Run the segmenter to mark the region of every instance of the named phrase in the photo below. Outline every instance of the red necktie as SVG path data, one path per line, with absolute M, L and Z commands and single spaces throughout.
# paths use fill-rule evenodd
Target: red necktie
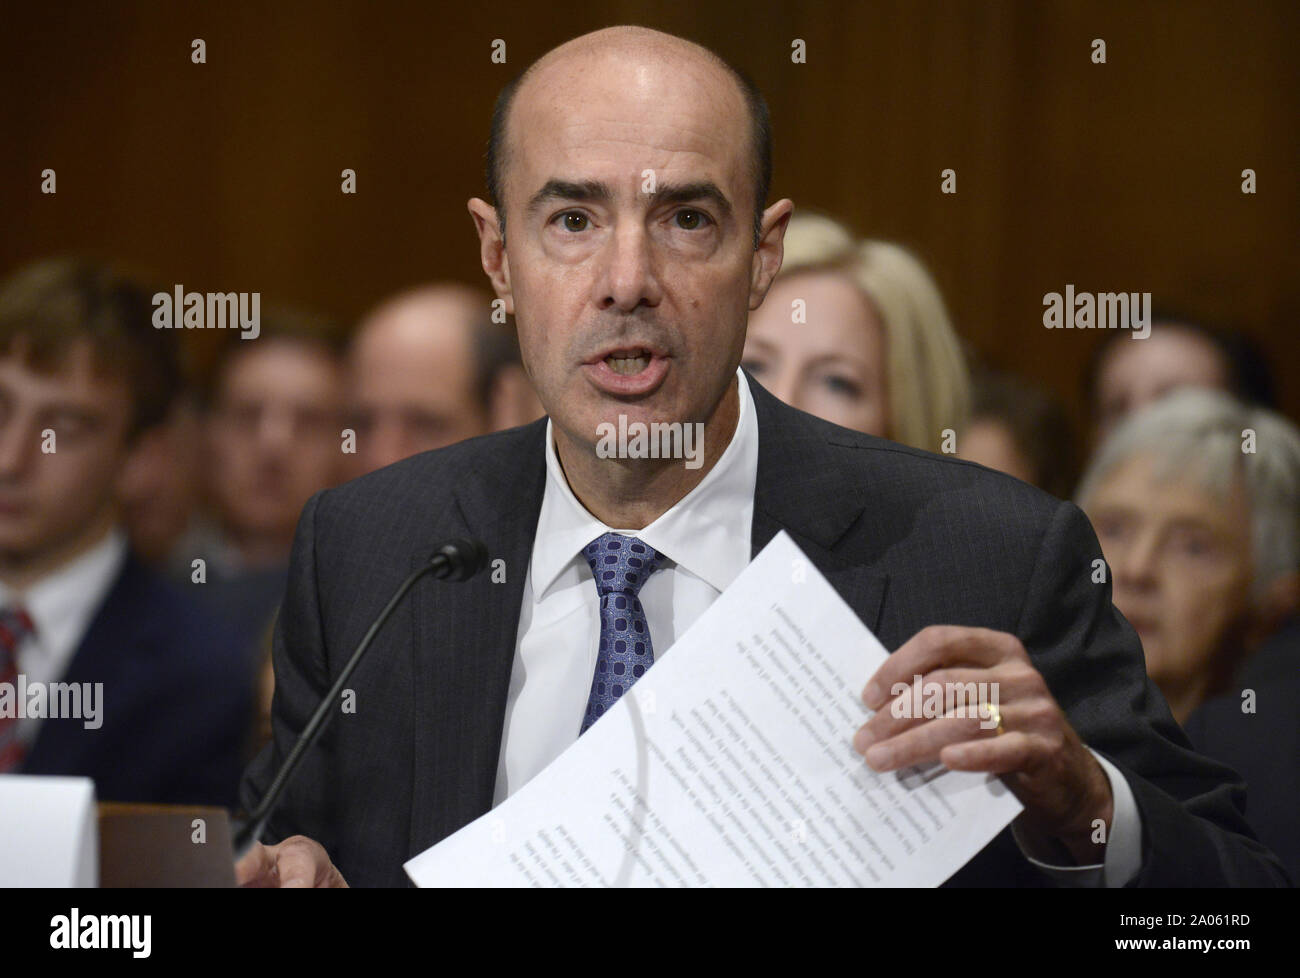
M 24 746 L 18 738 L 18 719 L 19 705 L 17 701 L 17 650 L 26 636 L 34 632 L 34 624 L 25 609 L 19 607 L 0 609 L 0 685 L 7 684 L 11 691 L 14 716 L 0 715 L 0 774 L 15 770 L 23 758 Z

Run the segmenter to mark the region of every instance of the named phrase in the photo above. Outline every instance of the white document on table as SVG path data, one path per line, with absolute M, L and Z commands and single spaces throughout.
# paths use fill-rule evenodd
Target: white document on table
M 784 531 L 763 550 L 714 603 L 611 709 L 556 760 L 496 808 L 404 864 L 408 875 L 420 886 L 937 886 L 965 864 L 1023 809 L 996 775 L 949 771 L 939 765 L 876 774 L 852 748 L 853 734 L 871 715 L 860 699 L 861 688 L 889 654 Z

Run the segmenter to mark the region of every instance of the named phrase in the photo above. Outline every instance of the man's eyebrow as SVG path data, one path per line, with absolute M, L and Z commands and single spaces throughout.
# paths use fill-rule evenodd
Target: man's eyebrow
M 550 178 L 530 199 L 526 210 L 531 213 L 543 206 L 546 202 L 560 200 L 609 202 L 614 195 L 608 185 L 598 181 L 570 181 Z
M 38 409 L 38 415 L 45 418 L 61 415 L 69 416 L 78 421 L 89 422 L 97 422 L 103 420 L 105 414 L 104 410 L 96 406 L 73 402 L 61 401 L 52 401 L 41 405 Z
M 534 212 L 550 201 L 594 201 L 607 203 L 613 199 L 613 192 L 607 184 L 599 181 L 574 181 L 550 179 L 530 199 L 527 206 L 529 213 Z M 704 180 L 681 184 L 661 183 L 653 195 L 655 202 L 661 205 L 685 204 L 695 202 L 709 202 L 715 205 L 724 216 L 730 217 L 733 210 L 730 202 L 722 191 L 712 181 Z
M 707 201 L 713 203 L 725 216 L 730 217 L 732 213 L 732 206 L 723 192 L 712 181 L 704 180 L 681 184 L 660 183 L 654 195 L 656 203 L 668 205 Z
M 1170 529 L 1181 530 L 1201 530 L 1216 534 L 1218 530 L 1218 524 L 1203 516 L 1177 516 L 1170 519 L 1167 525 Z

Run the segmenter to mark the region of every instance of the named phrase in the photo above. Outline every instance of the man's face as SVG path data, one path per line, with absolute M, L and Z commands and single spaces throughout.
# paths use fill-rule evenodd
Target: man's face
M 1107 353 L 1098 377 L 1096 416 L 1098 442 L 1124 417 L 1182 386 L 1229 390 L 1230 383 L 1221 357 L 1212 344 L 1196 334 L 1172 325 L 1157 323 L 1145 339 L 1116 342 Z
M 127 437 L 132 406 L 130 391 L 122 377 L 102 376 L 95 370 L 90 344 L 83 342 L 72 346 L 60 371 L 51 375 L 37 372 L 16 355 L 0 358 L 0 560 L 7 564 L 30 562 L 62 550 L 75 551 L 78 541 L 106 519 L 112 510 L 116 482 L 128 456 Z
M 580 445 L 596 443 L 598 425 L 626 415 L 629 422 L 707 421 L 715 413 L 740 361 L 748 310 L 759 304 L 771 278 L 753 248 L 754 194 L 748 117 L 742 97 L 727 77 L 705 65 L 644 63 L 631 72 L 619 59 L 595 56 L 576 69 L 553 66 L 523 86 L 511 112 L 505 178 L 506 237 L 504 262 L 493 283 L 516 317 L 522 356 L 542 403 L 561 432 Z M 475 210 L 486 258 L 493 230 Z
M 873 435 L 888 437 L 890 432 L 885 332 L 866 297 L 848 277 L 835 272 L 808 272 L 783 277 L 773 285 L 764 304 L 751 317 L 743 364 L 769 391 L 787 403 L 832 422 Z M 793 302 L 803 301 L 806 321 L 793 322 Z
M 1113 601 L 1138 632 L 1146 655 L 1148 672 L 1157 683 L 1180 686 L 1209 669 L 1218 655 L 1239 642 L 1248 612 L 1252 565 L 1249 508 L 1239 485 L 1224 499 L 1187 483 L 1157 479 L 1152 458 L 1140 454 L 1115 469 L 1093 492 L 1086 506 L 1113 575 Z
M 221 521 L 237 533 L 266 535 L 278 539 L 291 538 L 299 513 L 311 494 L 334 483 L 341 451 L 338 366 L 330 355 L 312 345 L 282 340 L 254 340 L 226 366 L 209 422 L 211 488 Z
M 470 328 L 458 321 L 464 313 L 452 310 L 450 319 L 429 318 L 435 311 L 413 308 L 375 324 L 360 335 L 349 359 L 349 418 L 357 436 L 357 453 L 345 457 L 350 476 L 358 476 L 423 451 L 436 449 L 489 431 L 488 413 L 475 386 L 476 368 Z
M 202 435 L 197 413 L 187 404 L 178 404 L 166 420 L 140 435 L 119 481 L 118 497 L 133 548 L 149 560 L 162 561 L 168 557 L 173 546 L 186 530 L 201 492 L 202 466 Z

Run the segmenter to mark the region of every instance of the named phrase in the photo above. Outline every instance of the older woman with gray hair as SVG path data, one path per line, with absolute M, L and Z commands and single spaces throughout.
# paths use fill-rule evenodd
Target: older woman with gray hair
M 1186 389 L 1175 392 L 1130 417 L 1108 436 L 1085 472 L 1076 499 L 1091 519 L 1113 578 L 1113 601 L 1140 635 L 1150 676 L 1158 684 L 1180 724 L 1203 701 L 1225 687 L 1241 662 L 1300 605 L 1300 433 L 1289 421 L 1266 409 L 1247 407 L 1222 392 Z

